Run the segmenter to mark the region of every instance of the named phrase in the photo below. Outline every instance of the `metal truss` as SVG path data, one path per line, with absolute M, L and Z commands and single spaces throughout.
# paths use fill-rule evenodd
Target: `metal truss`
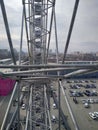
M 90 66 L 82 65 L 77 65 L 77 66 L 64 64 L 67 51 L 69 44 L 72 31 L 79 3 L 79 0 L 76 0 L 73 12 L 69 30 L 64 52 L 63 58 L 61 64 L 59 64 L 58 57 L 59 52 L 58 45 L 58 39 L 57 32 L 56 19 L 55 8 L 56 0 L 22 0 L 23 7 L 22 22 L 21 29 L 20 50 L 19 61 L 19 65 L 16 65 L 16 62 L 14 54 L 12 41 L 11 38 L 8 24 L 7 17 L 3 0 L 0 0 L 1 7 L 3 16 L 8 39 L 12 57 L 14 65 L 5 66 L 0 66 L 0 68 L 10 68 L 15 70 L 12 72 L 4 73 L 0 72 L 0 76 L 5 77 L 3 78 L 9 77 L 16 80 L 17 81 L 14 87 L 11 97 L 1 128 L 1 130 L 7 130 L 14 129 L 15 125 L 17 130 L 52 130 L 51 120 L 50 105 L 50 98 L 51 82 L 55 79 L 58 83 L 58 101 L 54 99 L 56 101 L 58 108 L 58 129 L 61 130 L 61 117 L 64 121 L 65 127 L 66 130 L 70 130 L 69 126 L 66 124 L 66 120 L 61 109 L 60 99 L 61 79 L 65 78 L 63 79 L 69 78 L 74 75 L 78 75 L 88 73 L 95 71 L 97 71 L 98 69 L 97 65 L 88 65 Z M 48 64 L 47 57 L 48 59 L 50 43 L 52 32 L 52 27 L 54 21 L 56 48 L 56 64 Z M 25 22 L 25 27 L 27 42 L 28 53 L 29 59 L 29 65 L 23 65 L 21 62 L 21 56 L 23 40 L 23 34 L 24 24 Z M 12 104 L 16 93 L 17 93 L 18 101 L 17 105 L 13 114 L 10 118 L 10 121 L 9 118 L 9 114 L 11 110 Z M 24 103 L 25 101 L 26 108 L 25 115 L 25 119 L 22 119 L 21 114 L 20 105 L 23 100 L 24 96 L 26 97 Z M 62 75 L 61 72 L 68 69 L 72 70 L 71 71 L 71 72 L 67 74 L 66 73 Z M 22 91 L 24 84 L 28 90 L 28 92 L 24 94 Z M 48 72 L 54 72 L 54 70 L 57 74 L 56 75 L 48 74 Z
M 20 105 L 23 100 L 24 95 L 21 93 L 22 89 L 21 83 L 22 79 L 22 76 L 15 76 L 15 73 L 13 77 L 9 74 L 9 76 L 0 74 L 5 77 L 9 77 L 17 80 L 19 84 L 15 85 L 9 104 L 9 106 L 7 109 L 1 128 L 1 130 L 7 129 L 8 130 L 16 128 L 17 130 L 25 128 L 23 129 L 28 130 L 43 130 L 52 130 L 50 113 L 49 108 L 49 102 L 48 104 L 49 97 L 47 97 L 47 92 L 48 94 L 50 90 L 48 84 L 50 84 L 48 79 L 44 82 L 40 77 L 37 81 L 37 76 L 43 77 L 41 76 L 45 75 L 45 71 L 39 72 L 40 68 L 35 74 L 36 78 L 28 83 L 27 87 L 29 87 L 29 91 L 27 95 L 27 99 L 25 99 L 26 108 L 25 119 L 21 121 L 21 114 Z M 52 22 L 48 23 L 48 11 L 49 9 L 54 7 L 55 6 L 54 2 L 56 1 L 54 0 L 49 1 L 47 0 L 24 0 L 22 1 L 23 5 L 22 23 L 21 30 L 20 50 L 19 61 L 19 65 L 21 65 L 21 56 L 22 48 L 23 32 L 24 20 L 25 22 L 25 27 L 27 40 L 27 44 L 29 57 L 29 64 L 32 65 L 45 64 L 47 61 L 47 51 L 46 47 L 47 45 L 48 37 L 50 38 L 50 31 L 52 26 Z M 16 108 L 15 109 L 15 114 L 14 112 L 12 117 L 10 121 L 6 121 L 9 119 L 9 113 L 11 110 L 12 104 L 14 99 L 15 93 L 18 93 L 18 103 Z M 14 48 L 10 47 L 11 49 L 13 61 L 15 62 L 15 58 L 13 53 L 13 49 Z M 33 69 L 28 67 L 26 71 L 33 71 L 31 70 Z M 32 79 L 33 74 L 32 76 L 28 75 L 27 77 L 26 75 L 26 79 L 31 77 Z M 4 0 L 2 0 L 1 5 L 3 7 L 3 1 Z M 2 12 L 6 11 L 2 7 Z M 21 71 L 21 70 L 17 68 L 17 72 Z M 8 31 L 7 35 L 10 36 L 10 31 L 9 33 Z M 50 26 L 50 30 L 48 30 L 48 26 Z M 10 45 L 11 37 L 10 37 L 9 46 Z M 7 24 L 7 20 L 6 19 L 5 25 Z M 4 13 L 3 14 L 3 16 L 7 16 Z M 52 10 L 52 15 L 53 13 L 53 8 Z M 15 68 L 14 73 L 16 70 Z M 23 75 L 26 73 L 22 72 L 24 73 Z

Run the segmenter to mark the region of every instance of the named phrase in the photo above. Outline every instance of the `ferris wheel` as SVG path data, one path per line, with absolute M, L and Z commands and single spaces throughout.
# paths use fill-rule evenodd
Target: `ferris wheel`
M 14 129 L 21 130 L 19 129 L 28 130 L 54 130 L 54 124 L 57 123 L 58 127 L 59 130 L 61 129 L 61 125 L 63 124 L 64 129 L 69 130 L 70 130 L 70 128 L 67 122 L 67 118 L 64 114 L 61 108 L 60 90 L 62 89 L 62 85 L 61 80 L 64 78 L 70 78 L 70 76 L 91 72 L 96 70 L 96 66 L 89 66 L 89 69 L 87 69 L 87 66 L 69 66 L 64 64 L 66 55 L 68 48 L 73 27 L 78 6 L 79 0 L 76 0 L 69 29 L 67 40 L 65 46 L 63 57 L 62 64 L 59 64 L 59 59 L 58 40 L 56 20 L 56 15 L 55 10 L 56 0 L 23 0 L 22 3 L 23 7 L 21 31 L 20 50 L 19 61 L 19 65 L 16 64 L 15 55 L 14 56 L 13 45 L 11 39 L 5 8 L 3 0 L 0 1 L 3 16 L 10 48 L 11 52 L 11 54 L 14 65 L 4 66 L 0 66 L 2 68 L 11 68 L 15 70 L 12 72 L 4 73 L 0 73 L 1 76 L 5 78 L 10 78 L 15 80 L 16 81 L 6 113 L 1 128 L 1 130 L 3 130 L 8 129 L 6 130 Z M 54 30 L 55 44 L 56 48 L 56 60 L 55 64 L 49 64 L 48 61 L 49 51 L 51 42 L 51 38 L 52 32 Z M 21 57 L 23 42 L 23 35 L 24 37 L 23 30 L 25 28 L 28 52 L 28 60 L 25 64 L 21 62 Z M 54 107 L 58 109 L 57 118 L 53 115 L 51 115 L 51 103 L 52 101 Z M 13 107 L 12 105 L 14 98 L 18 97 L 17 100 L 15 99 L 16 106 L 13 113 L 11 117 L 9 115 L 11 110 L 12 113 Z M 66 72 L 62 75 L 61 71 L 65 71 L 70 68 L 73 71 L 66 74 Z M 54 85 L 57 90 L 58 90 L 57 93 L 53 91 L 52 85 Z M 76 128 L 78 130 L 77 124 L 73 121 Z M 56 72 L 52 76 L 51 72 Z M 54 29 L 53 28 L 53 23 L 54 25 Z M 51 102 L 51 98 L 52 96 L 52 100 Z M 56 83 L 53 82 L 56 81 Z M 22 111 L 25 110 L 24 112 Z M 62 124 L 60 123 L 63 122 Z

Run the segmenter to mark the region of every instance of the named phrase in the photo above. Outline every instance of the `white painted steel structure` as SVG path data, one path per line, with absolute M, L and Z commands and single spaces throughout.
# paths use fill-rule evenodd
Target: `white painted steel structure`
M 77 62 L 71 61 L 65 62 L 65 59 L 68 48 L 73 27 L 74 24 L 77 11 L 79 2 L 79 0 L 76 0 L 74 8 L 68 34 L 63 57 L 62 63 L 60 65 L 58 58 L 59 51 L 58 46 L 58 39 L 56 21 L 56 17 L 55 10 L 56 0 L 22 0 L 23 8 L 22 20 L 21 31 L 20 48 L 19 61 L 19 65 L 16 65 L 15 54 L 14 56 L 13 46 L 11 38 L 10 31 L 7 18 L 4 2 L 3 0 L 0 0 L 1 8 L 3 16 L 5 26 L 10 48 L 12 58 L 14 65 L 5 66 L 3 65 L 0 66 L 1 69 L 6 68 L 15 68 L 14 72 L 10 72 L 6 73 L 0 72 L 0 76 L 5 77 L 3 78 L 9 77 L 17 80 L 17 82 L 14 88 L 8 107 L 1 127 L 1 130 L 5 130 L 6 129 L 8 130 L 16 128 L 18 130 L 24 129 L 25 130 L 52 130 L 51 120 L 50 105 L 50 93 L 51 89 L 50 85 L 53 80 L 56 79 L 58 83 L 58 102 L 55 100 L 58 106 L 58 116 L 59 114 L 58 121 L 58 129 L 60 130 L 61 128 L 61 118 L 63 119 L 64 127 L 66 130 L 70 130 L 70 128 L 67 124 L 67 122 L 63 112 L 60 105 L 60 99 L 61 101 L 60 95 L 61 83 L 61 79 L 70 77 L 70 76 L 79 74 L 83 74 L 88 72 L 92 72 L 96 70 L 98 70 L 97 64 L 98 64 L 97 62 L 89 61 L 84 62 L 84 63 L 80 61 L 76 63 Z M 52 31 L 52 27 L 54 21 L 55 38 L 56 50 L 56 63 L 54 64 L 48 64 L 47 60 L 48 58 L 50 42 Z M 23 39 L 23 35 L 24 23 L 25 21 L 25 27 L 27 42 L 28 53 L 29 59 L 28 65 L 22 65 L 21 62 L 21 58 Z M 9 114 L 11 109 L 13 100 L 16 93 L 17 93 L 18 98 L 18 102 L 14 112 L 12 116 L 9 119 Z M 21 117 L 21 109 L 20 105 L 23 101 L 24 95 L 25 97 L 26 111 L 24 121 Z M 75 69 L 76 70 L 64 75 L 60 75 L 60 72 L 65 70 L 67 69 L 71 69 L 71 70 Z M 27 93 L 21 93 L 21 91 L 24 83 L 29 89 Z M 48 72 L 55 72 L 53 71 L 57 72 L 57 75 L 48 75 Z M 76 129 L 78 129 L 75 120 L 73 119 Z M 24 71 L 20 69 L 25 69 Z M 76 64 L 79 63 L 78 65 Z

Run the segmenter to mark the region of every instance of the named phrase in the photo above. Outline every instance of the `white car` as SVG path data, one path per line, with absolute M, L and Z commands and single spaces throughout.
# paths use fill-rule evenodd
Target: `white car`
M 88 102 L 92 104 L 94 103 L 94 101 L 91 97 L 89 100 L 88 98 Z
M 22 104 L 22 107 L 21 107 L 24 111 L 26 107 L 26 104 Z
M 94 112 L 95 115 L 98 119 L 98 112 Z
M 97 119 L 96 115 L 94 113 L 90 112 L 89 114 L 91 118 L 95 120 L 96 119 Z
M 53 107 L 53 109 L 56 109 L 56 104 L 54 102 Z
M 86 102 L 85 104 L 84 102 L 84 107 L 87 108 L 89 108 L 89 104 Z
M 56 122 L 56 118 L 53 114 L 51 120 L 52 122 Z

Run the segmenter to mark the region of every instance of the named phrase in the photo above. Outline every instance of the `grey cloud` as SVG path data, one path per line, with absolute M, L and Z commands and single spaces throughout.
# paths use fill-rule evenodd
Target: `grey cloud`
M 72 43 L 72 41 L 69 47 L 68 52 L 78 51 L 76 50 L 83 52 L 98 52 L 98 42 L 90 41 L 86 42 L 76 42 Z
M 98 45 L 97 47 L 98 39 L 98 0 L 80 0 L 79 6 L 77 14 L 76 19 L 73 30 L 70 42 L 69 51 L 85 50 L 89 51 L 96 50 L 97 52 Z M 72 14 L 72 11 L 74 6 L 75 0 L 57 0 L 56 3 L 56 9 L 57 27 L 58 33 L 59 51 L 63 52 L 66 41 L 68 31 L 71 18 Z M 18 39 L 20 36 L 20 32 L 22 9 L 22 5 L 19 4 L 20 1 L 12 0 L 10 2 L 7 0 L 5 0 L 8 19 L 9 24 L 12 36 L 13 36 L 14 43 L 14 47 L 15 45 L 18 49 L 19 42 Z M 52 32 L 53 35 L 51 40 L 51 44 L 50 48 L 53 48 L 55 51 L 55 40 L 54 36 L 55 36 L 53 31 L 54 31 L 54 27 Z M 0 28 L 3 30 L 0 30 L 0 33 L 3 33 L 4 26 L 2 26 L 3 22 L 0 18 Z M 2 17 L 1 13 L 0 12 L 0 16 L 1 18 Z M 24 48 L 26 48 L 25 46 L 24 44 Z M 1 49 L 1 45 L 0 47 Z

